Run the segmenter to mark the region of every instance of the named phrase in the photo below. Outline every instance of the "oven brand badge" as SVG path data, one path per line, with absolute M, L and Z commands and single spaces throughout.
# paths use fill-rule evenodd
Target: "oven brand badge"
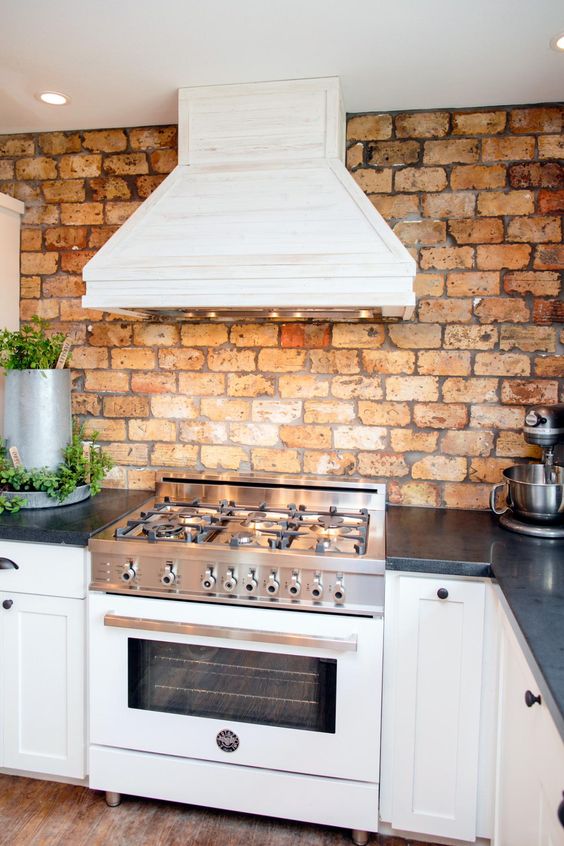
M 216 742 L 220 749 L 225 752 L 235 752 L 239 746 L 239 738 L 232 730 L 221 730 L 216 737 Z

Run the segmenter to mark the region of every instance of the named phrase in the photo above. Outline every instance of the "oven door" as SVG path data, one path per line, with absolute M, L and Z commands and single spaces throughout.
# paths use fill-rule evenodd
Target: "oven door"
M 90 739 L 93 744 L 258 767 L 373 782 L 379 781 L 379 757 L 382 660 L 382 619 L 258 608 L 92 593 L 90 599 Z

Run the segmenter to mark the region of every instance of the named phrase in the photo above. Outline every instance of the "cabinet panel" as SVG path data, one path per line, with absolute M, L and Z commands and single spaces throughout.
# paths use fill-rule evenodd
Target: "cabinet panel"
M 498 764 L 496 802 L 496 817 L 495 846 L 564 846 L 564 829 L 558 820 L 557 813 L 564 788 L 564 745 L 543 702 L 527 707 L 525 700 L 526 690 L 538 695 L 537 684 L 507 619 L 502 615 Z
M 0 591 L 6 591 L 38 595 L 82 598 L 86 597 L 88 552 L 85 548 L 68 546 L 60 544 L 42 544 L 0 540 L 0 557 L 7 558 L 18 567 L 0 570 Z
M 476 833 L 476 815 L 485 587 L 483 583 L 407 577 L 399 578 L 395 700 L 393 766 L 392 825 L 394 829 L 472 840 Z M 438 591 L 448 583 L 448 597 L 439 599 Z
M 1 611 L 3 652 L 2 661 L 3 767 L 78 778 L 84 778 L 84 677 L 85 643 L 84 624 L 85 602 L 81 600 L 2 593 L 0 599 L 12 601 L 12 607 Z

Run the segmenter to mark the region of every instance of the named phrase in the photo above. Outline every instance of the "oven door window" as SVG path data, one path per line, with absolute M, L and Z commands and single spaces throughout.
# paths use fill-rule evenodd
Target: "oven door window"
M 175 643 L 128 638 L 128 704 L 130 708 L 299 729 L 329 733 L 335 733 L 337 661 L 330 659 Z

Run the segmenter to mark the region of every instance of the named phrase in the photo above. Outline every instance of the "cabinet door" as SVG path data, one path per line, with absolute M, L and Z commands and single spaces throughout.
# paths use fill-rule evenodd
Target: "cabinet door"
M 564 750 L 562 742 L 543 701 L 527 707 L 524 692 L 531 691 L 535 696 L 539 694 L 538 687 L 508 622 L 505 618 L 502 625 L 498 762 L 496 801 L 496 831 L 494 840 L 495 846 L 562 846 L 564 842 L 564 830 L 558 820 L 557 812 L 564 787 Z
M 401 577 L 399 581 L 394 727 L 392 823 L 394 829 L 468 840 L 475 840 L 476 821 L 485 587 L 483 583 L 433 578 Z
M 84 717 L 85 699 L 84 669 L 85 651 L 85 600 L 3 593 L 0 600 L 13 603 L 8 609 L 0 608 L 2 632 L 2 655 L 1 659 L 2 701 L 3 767 L 55 775 L 83 778 L 85 774 L 85 721 Z

